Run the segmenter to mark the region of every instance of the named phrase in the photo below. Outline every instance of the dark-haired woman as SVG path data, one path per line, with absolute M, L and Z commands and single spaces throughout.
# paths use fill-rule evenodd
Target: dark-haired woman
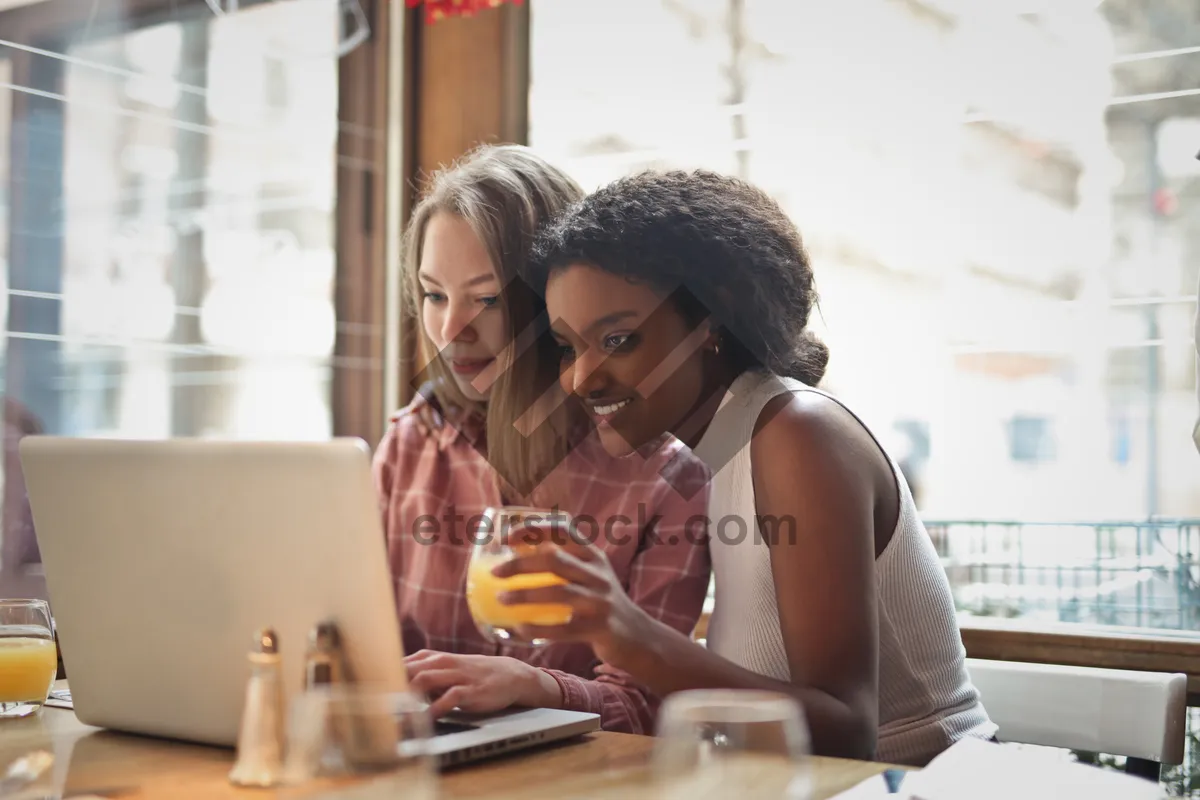
M 547 309 L 563 354 L 561 385 L 589 407 L 606 448 L 613 454 L 630 453 L 667 431 L 690 445 L 712 470 L 709 543 L 715 570 L 715 604 L 705 648 L 654 620 L 627 599 L 601 551 L 585 544 L 547 549 L 497 569 L 498 575 L 551 570 L 569 582 L 563 586 L 512 592 L 504 601 L 569 603 L 575 611 L 567 626 L 526 631 L 526 635 L 590 641 L 599 656 L 662 694 L 690 688 L 729 687 L 785 691 L 802 702 L 816 753 L 921 765 L 965 735 L 990 739 L 996 731 L 968 677 L 949 584 L 900 471 L 865 425 L 841 402 L 817 389 L 829 352 L 806 328 L 815 297 L 811 265 L 796 228 L 770 196 L 741 181 L 701 171 L 643 174 L 617 181 L 574 205 L 543 232 L 528 279 L 545 290 Z

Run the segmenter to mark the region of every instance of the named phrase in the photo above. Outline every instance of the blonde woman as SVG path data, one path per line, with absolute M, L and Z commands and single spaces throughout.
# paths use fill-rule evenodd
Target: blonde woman
M 701 610 L 711 570 L 702 523 L 707 501 L 707 469 L 677 441 L 667 436 L 626 459 L 608 455 L 584 417 L 557 387 L 558 351 L 547 328 L 542 298 L 515 278 L 541 225 L 584 194 L 574 181 L 523 146 L 495 146 L 482 148 L 436 176 L 411 218 L 404 252 L 405 298 L 423 336 L 428 380 L 414 401 L 394 416 L 374 458 L 410 681 L 433 699 L 431 710 L 436 717 L 456 708 L 481 713 L 513 706 L 566 708 L 599 713 L 603 729 L 651 733 L 658 700 L 624 673 L 601 662 L 587 643 L 557 643 L 542 647 L 491 642 L 476 630 L 463 593 L 470 554 L 470 526 L 489 505 L 516 504 L 556 507 L 597 522 L 598 540 L 632 600 L 656 619 L 685 635 L 691 633 Z M 525 411 L 537 407 L 532 424 Z

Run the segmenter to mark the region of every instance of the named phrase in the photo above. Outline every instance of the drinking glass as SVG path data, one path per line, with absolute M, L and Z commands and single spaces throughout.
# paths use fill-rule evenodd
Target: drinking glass
M 506 605 L 501 603 L 498 596 L 505 591 L 546 587 L 566 583 L 563 579 L 551 573 L 533 573 L 500 578 L 493 575 L 492 571 L 496 566 L 533 550 L 540 543 L 560 541 L 572 534 L 573 518 L 565 511 L 513 506 L 487 508 L 476 530 L 466 583 L 466 597 L 472 617 L 479 631 L 490 640 L 518 641 L 516 628 L 522 624 L 543 625 L 561 625 L 570 621 L 571 609 L 561 604 L 533 603 Z M 537 646 L 544 644 L 545 640 L 535 639 L 527 643 Z
M 57 651 L 48 604 L 41 599 L 0 599 L 0 718 L 17 718 L 27 716 L 39 710 L 44 704 L 57 673 Z
M 690 800 L 744 796 L 786 798 L 790 800 L 808 800 L 811 792 L 809 731 L 799 702 L 783 694 L 745 690 L 692 690 L 668 695 L 661 708 L 653 761 L 654 780 L 663 798 Z
M 423 800 L 436 797 L 436 765 L 428 747 L 432 727 L 425 702 L 411 692 L 383 690 L 352 684 L 339 684 L 306 690 L 293 701 L 288 720 L 287 751 L 279 797 L 335 796 L 349 798 L 400 797 Z

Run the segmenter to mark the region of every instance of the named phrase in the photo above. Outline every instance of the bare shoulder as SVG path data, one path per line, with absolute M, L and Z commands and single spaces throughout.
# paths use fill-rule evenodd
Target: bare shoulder
M 752 471 L 759 514 L 790 514 L 818 528 L 823 524 L 831 529 L 846 530 L 862 525 L 862 530 L 871 532 L 877 557 L 888 545 L 900 511 L 900 495 L 891 463 L 866 427 L 838 401 L 817 392 L 792 392 L 773 399 L 763 410 L 751 446 Z
M 809 469 L 827 470 L 835 464 L 844 464 L 861 470 L 870 465 L 881 474 L 890 475 L 890 469 L 878 446 L 863 424 L 840 403 L 819 392 L 801 391 L 782 394 L 768 402 L 756 421 L 752 443 L 752 457 L 756 463 L 760 461 Z

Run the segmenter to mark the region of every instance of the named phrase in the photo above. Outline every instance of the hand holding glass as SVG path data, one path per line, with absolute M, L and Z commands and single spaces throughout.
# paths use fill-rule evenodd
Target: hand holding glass
M 499 595 L 507 591 L 545 587 L 566 583 L 563 579 L 551 573 L 533 573 L 501 578 L 491 573 L 495 567 L 521 555 L 532 552 L 539 545 L 570 534 L 573 520 L 570 515 L 562 511 L 510 506 L 486 509 L 476 531 L 466 585 L 466 596 L 472 616 L 480 632 L 491 640 L 516 640 L 516 628 L 522 625 L 561 625 L 570 621 L 571 609 L 565 605 L 538 603 L 506 605 L 499 600 Z M 541 645 L 543 640 L 534 640 L 531 644 Z

